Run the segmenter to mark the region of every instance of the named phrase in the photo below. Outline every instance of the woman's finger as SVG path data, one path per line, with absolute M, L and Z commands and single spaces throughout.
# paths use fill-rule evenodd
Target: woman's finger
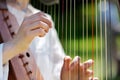
M 71 58 L 68 56 L 67 55 L 64 59 L 63 69 L 68 70 L 69 70 L 69 66 L 71 61 Z
M 42 16 L 41 17 L 41 21 L 42 21 L 46 23 L 47 23 L 50 28 L 52 27 L 52 19 L 51 21 L 48 17 Z
M 33 15 L 28 17 L 24 20 L 24 24 L 33 24 L 34 22 L 41 21 L 46 23 L 46 25 L 47 23 L 49 27 L 52 27 L 52 20 L 49 18 L 45 16 L 36 14 L 37 15 Z
M 41 12 L 39 12 L 30 16 L 28 16 L 24 19 L 28 21 L 26 22 L 32 22 L 40 20 L 40 16 L 45 16 L 45 13 Z
M 87 61 L 82 64 L 84 67 L 84 69 L 87 69 L 93 65 L 94 61 L 91 59 Z
M 89 78 L 90 77 L 93 75 L 93 71 L 88 69 L 87 71 L 86 69 L 85 76 Z
M 97 77 L 91 77 L 87 80 L 99 80 L 99 78 Z
M 80 57 L 78 56 L 76 56 L 73 60 L 70 65 L 70 69 L 73 70 L 76 68 L 78 69 L 80 62 Z
M 46 33 L 43 29 L 39 28 L 41 29 L 35 29 L 37 30 L 30 31 L 30 35 L 34 36 L 32 37 L 38 36 L 43 37 Z
M 38 21 L 28 26 L 28 30 L 35 30 L 41 28 L 45 30 L 47 33 L 49 30 L 49 26 L 45 23 L 41 21 Z

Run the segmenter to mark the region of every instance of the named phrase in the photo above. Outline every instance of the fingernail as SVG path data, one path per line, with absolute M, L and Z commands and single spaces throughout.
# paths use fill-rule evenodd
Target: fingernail
M 80 57 L 78 56 L 77 55 L 73 61 L 76 63 L 79 63 L 80 61 Z
M 89 60 L 88 61 L 89 64 L 93 64 L 94 61 L 91 59 Z
M 69 68 L 70 60 L 71 58 L 68 56 L 66 56 L 64 60 L 64 64 L 66 70 L 67 69 Z

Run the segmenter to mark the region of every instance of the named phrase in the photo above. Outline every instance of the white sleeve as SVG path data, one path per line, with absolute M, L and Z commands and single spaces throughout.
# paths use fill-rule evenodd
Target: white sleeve
M 3 64 L 2 61 L 3 63 L 2 58 L 2 50 L 3 44 L 0 44 L 0 80 L 3 80 Z
M 60 80 L 60 76 L 62 65 L 63 67 L 63 62 L 65 55 L 65 54 L 64 50 L 61 44 L 56 30 L 54 24 L 54 22 L 52 22 L 52 26 L 53 26 L 51 30 L 50 28 L 49 34 L 50 32 L 49 36 L 50 34 L 49 38 L 50 42 L 49 40 L 50 44 L 49 42 L 50 46 L 50 50 L 49 59 L 52 65 L 52 69 L 51 72 L 52 76 L 52 80 Z M 48 15 L 48 17 L 52 20 L 51 16 Z
M 51 58 L 49 58 L 51 61 L 53 65 L 52 72 L 53 76 L 53 80 L 60 80 L 60 74 L 63 63 L 63 62 L 65 55 L 64 51 L 59 39 L 56 31 L 55 28 L 52 28 L 51 33 L 50 39 L 50 43 L 51 47 L 49 57 Z
M 60 42 L 58 37 L 57 34 L 57 33 L 54 27 L 54 23 L 52 29 L 50 29 L 48 33 L 47 33 L 45 37 L 41 38 L 40 37 L 36 37 L 32 42 L 30 46 L 30 52 L 32 52 L 34 54 L 35 58 L 35 59 L 40 70 L 44 78 L 44 80 L 60 80 L 60 74 L 63 63 L 63 60 L 65 56 L 65 54 Z M 51 20 L 51 15 L 50 17 L 47 13 L 46 16 L 48 16 Z
M 3 67 L 3 62 L 2 59 L 3 61 L 2 55 L 3 51 L 2 53 L 3 48 L 3 44 L 0 44 L 0 80 L 7 80 L 8 76 L 8 64 L 5 64 Z
M 64 51 L 59 40 L 55 29 L 53 28 L 52 28 L 47 35 L 47 37 L 45 38 L 41 38 L 37 37 L 35 38 L 30 46 L 30 52 L 32 52 L 34 54 L 35 58 L 35 59 L 40 70 L 44 78 L 44 80 L 60 80 L 60 74 L 63 63 L 63 58 L 64 60 L 65 55 Z

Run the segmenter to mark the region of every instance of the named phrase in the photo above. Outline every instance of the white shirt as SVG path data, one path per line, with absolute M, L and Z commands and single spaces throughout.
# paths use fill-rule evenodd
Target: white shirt
M 53 27 L 54 28 L 50 29 L 50 31 L 46 34 L 47 35 L 41 38 L 39 37 L 35 37 L 31 43 L 29 48 L 30 52 L 32 52 L 34 54 L 36 62 L 40 70 L 42 75 L 43 75 L 44 80 L 60 80 L 60 73 L 63 63 L 64 55 L 65 57 L 64 51 L 61 45 L 59 40 L 55 29 L 53 25 Z M 7 64 L 3 66 L 2 59 L 2 53 L 3 45 L 5 44 L 0 44 L 0 80 L 7 80 L 8 76 L 8 64 Z M 6 6 L 8 6 L 8 10 L 16 17 L 16 21 L 17 20 L 19 25 L 21 25 L 26 14 L 22 11 L 18 10 L 14 8 L 9 5 Z M 37 12 L 38 12 L 40 11 L 34 8 L 30 5 L 29 4 L 28 8 L 32 13 L 33 14 Z M 15 31 L 18 31 L 19 27 L 18 29 Z M 49 15 L 48 16 L 51 18 Z M 19 16 L 20 15 L 22 16 Z

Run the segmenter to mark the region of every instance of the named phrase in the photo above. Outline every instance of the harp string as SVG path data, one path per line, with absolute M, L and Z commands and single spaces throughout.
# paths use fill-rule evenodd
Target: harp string
M 56 25 L 56 5 L 54 5 L 54 25 Z
M 86 58 L 88 59 L 89 54 L 88 51 L 88 0 L 86 0 L 86 15 L 87 13 L 86 18 Z
M 75 0 L 74 1 L 74 23 L 73 21 L 74 25 L 73 28 L 74 26 L 74 56 L 76 56 L 76 51 L 75 53 L 76 45 L 76 19 L 75 21 L 76 17 L 76 9 L 75 11 L 76 7 L 76 3 Z
M 81 62 L 82 61 L 86 60 L 84 59 L 85 57 L 85 17 L 84 19 L 85 9 L 84 11 L 85 7 L 85 3 L 84 0 L 82 0 L 82 26 L 83 24 L 82 28 L 83 28 L 82 32 L 84 32 L 82 34 L 83 38 L 82 36 L 83 40 L 82 44 L 83 50 Z M 83 76 L 85 76 L 84 73 Z
M 93 0 L 92 1 L 92 58 L 94 61 L 94 4 Z M 94 63 L 92 66 L 92 70 L 94 70 Z M 94 77 L 94 73 L 93 76 L 91 77 Z
M 60 33 L 59 35 L 60 31 L 60 4 L 59 2 L 58 9 L 58 34 L 60 37 Z
M 100 75 L 101 79 L 103 80 L 103 66 L 102 61 L 103 63 L 103 59 L 102 55 L 103 57 L 102 53 L 103 49 L 102 51 L 102 42 L 103 44 L 102 39 L 102 26 L 103 28 L 102 23 L 102 14 L 100 12 L 100 48 L 101 46 L 100 50 L 101 48 L 100 53 L 101 55 L 100 56 L 101 58 L 100 59 L 101 63 L 99 64 L 101 65 L 100 68 L 101 66 Z M 100 1 L 100 11 L 102 11 L 102 7 L 101 9 L 102 5 L 101 7 L 102 3 L 101 5 L 101 0 Z
M 98 73 L 98 69 L 99 71 L 98 64 L 96 63 L 100 63 L 98 61 L 98 55 L 99 57 L 98 52 L 98 11 L 97 13 L 98 9 L 98 3 L 97 0 L 95 4 L 96 8 L 96 17 L 95 15 L 96 19 L 96 61 L 95 59 L 96 64 L 95 67 L 96 65 L 95 71 L 96 69 L 96 73 L 95 73 L 97 77 Z
M 50 12 L 51 16 L 53 16 L 53 7 L 51 5 Z
M 110 77 L 112 80 L 112 75 L 113 77 L 112 72 L 112 52 L 111 51 L 108 53 L 110 58 L 109 57 L 110 64 L 109 62 L 110 70 Z M 108 0 L 109 8 L 109 14 L 108 12 L 109 16 L 109 19 L 110 23 L 109 24 L 110 32 L 112 32 L 111 25 L 111 20 L 112 22 L 111 18 L 112 12 L 111 14 L 111 9 L 110 2 L 112 1 Z M 109 46 L 110 46 L 108 50 L 111 50 L 112 49 L 112 45 L 111 44 L 112 40 L 109 40 Z M 110 39 L 112 39 L 112 35 L 110 33 Z
M 45 5 L 43 5 L 43 9 L 44 13 L 46 10 L 45 9 Z
M 89 59 L 88 46 L 88 0 L 86 0 L 86 23 L 85 21 L 86 25 L 86 52 L 85 55 L 86 53 L 86 58 Z
M 83 51 L 82 55 L 82 59 L 80 60 L 84 61 L 84 56 L 85 58 L 84 53 L 85 48 L 84 44 L 85 46 L 84 42 L 85 44 L 84 40 L 85 42 L 84 35 L 85 32 L 83 31 L 85 31 L 84 26 L 85 22 L 84 17 L 85 10 L 84 12 L 84 0 L 82 0 L 82 26 L 83 24 L 82 29 L 83 29 L 82 32 L 83 30 L 82 36 L 83 40 L 82 44 L 83 50 L 81 51 Z M 80 45 L 80 44 L 79 43 L 79 45 Z
M 74 0 L 74 56 L 76 56 L 76 0 Z M 78 70 L 77 73 L 79 74 Z M 79 80 L 79 77 L 78 78 Z
M 64 42 L 64 0 L 62 0 L 61 10 L 62 12 L 62 43 L 64 46 L 63 40 Z
M 74 56 L 78 55 L 76 51 L 77 50 L 76 45 L 77 40 L 76 37 L 76 0 L 74 0 L 74 17 L 73 15 L 74 19 Z M 76 72 L 79 74 L 79 71 Z M 78 78 L 79 80 L 79 75 Z M 79 65 L 78 66 L 79 68 Z
M 73 53 L 72 52 L 72 43 L 71 45 L 72 41 L 72 37 L 71 39 L 72 35 L 72 0 L 70 0 L 70 57 Z M 70 76 L 71 76 L 71 75 L 70 74 Z M 70 77 L 70 79 L 71 79 L 71 78 Z
M 72 55 L 72 47 L 71 43 L 72 37 L 71 39 L 72 33 L 71 29 L 72 27 L 72 0 L 70 0 L 70 22 L 69 20 L 70 24 L 70 55 Z
M 82 0 L 82 38 L 83 38 L 82 42 L 83 40 L 82 45 L 83 49 L 82 52 L 83 50 L 82 55 L 83 55 L 81 61 L 84 61 L 84 49 L 85 51 L 84 44 L 84 40 L 85 42 L 84 35 L 84 28 L 85 24 L 84 26 L 85 21 L 84 16 L 85 11 L 84 10 L 84 0 Z M 79 43 L 79 45 L 80 45 L 80 44 Z M 83 76 L 84 76 L 84 75 L 83 74 Z
M 66 53 L 68 53 L 68 49 L 67 51 L 68 45 L 67 47 L 68 43 L 67 45 L 68 41 L 68 29 L 67 31 L 68 27 L 67 28 L 68 24 L 68 0 L 66 0 L 66 44 L 65 49 L 66 47 Z
M 39 3 L 38 7 L 39 5 L 39 9 L 41 9 L 41 3 Z
M 49 13 L 49 6 L 47 5 L 46 9 L 47 11 L 45 12 Z
M 108 63 L 107 65 L 107 58 L 108 60 L 107 56 L 107 52 L 108 54 L 107 49 L 108 49 L 107 44 L 107 28 L 106 15 L 107 15 L 105 10 L 105 61 L 106 67 L 105 65 L 106 69 L 106 75 L 105 73 L 106 77 L 106 80 L 107 80 L 107 74 L 108 70 L 107 72 L 108 65 L 107 67 Z M 106 0 L 104 0 L 105 8 L 106 10 Z

